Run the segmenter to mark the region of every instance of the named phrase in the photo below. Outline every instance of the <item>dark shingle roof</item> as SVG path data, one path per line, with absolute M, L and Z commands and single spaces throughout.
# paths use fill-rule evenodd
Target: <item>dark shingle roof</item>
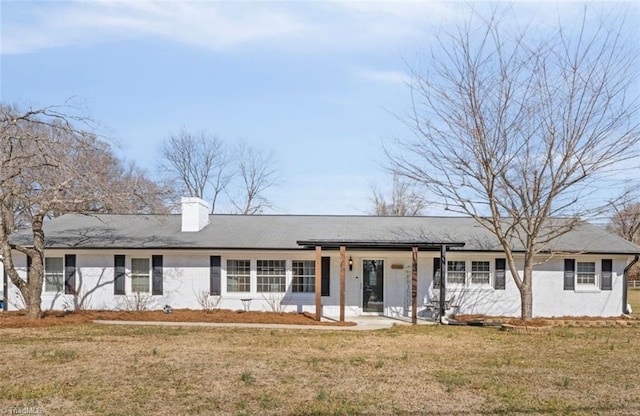
M 211 215 L 209 224 L 200 232 L 181 232 L 181 215 L 90 215 L 68 214 L 45 223 L 46 247 L 51 248 L 74 248 L 151 249 L 302 249 L 298 241 L 334 241 L 389 242 L 412 241 L 440 243 L 465 243 L 463 247 L 453 250 L 474 251 L 502 251 L 495 237 L 471 218 L 461 217 L 408 217 L 260 215 L 252 216 L 230 215 Z M 600 227 L 581 221 L 574 230 L 557 239 L 550 247 L 554 251 L 634 254 L 640 252 L 640 247 L 607 232 Z M 20 233 L 12 237 L 12 243 L 28 245 L 30 241 L 30 233 Z

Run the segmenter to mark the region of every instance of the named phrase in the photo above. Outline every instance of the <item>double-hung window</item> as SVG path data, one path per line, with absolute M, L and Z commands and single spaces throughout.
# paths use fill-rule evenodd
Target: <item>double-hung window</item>
M 250 292 L 250 260 L 227 260 L 227 292 Z
M 465 261 L 447 261 L 447 282 L 451 284 L 459 284 L 464 285 L 466 278 L 466 268 Z
M 315 261 L 311 260 L 293 260 L 292 265 L 293 278 L 292 285 L 292 292 L 299 293 L 315 293 Z
M 490 284 L 490 261 L 472 261 L 471 266 L 471 284 L 486 285 Z
M 595 262 L 577 262 L 577 268 L 576 281 L 577 285 L 587 285 L 596 286 L 596 277 Z
M 62 292 L 64 284 L 64 276 L 63 257 L 45 257 L 45 292 Z
M 150 273 L 149 258 L 131 258 L 131 291 L 134 293 L 150 293 Z
M 256 269 L 257 275 L 257 292 L 279 292 L 281 293 L 286 292 L 286 260 L 258 260 Z

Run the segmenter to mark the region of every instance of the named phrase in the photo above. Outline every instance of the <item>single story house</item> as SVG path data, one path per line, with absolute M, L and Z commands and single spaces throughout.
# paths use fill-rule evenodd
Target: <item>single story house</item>
M 408 217 L 277 215 L 209 215 L 207 203 L 196 198 L 183 198 L 182 214 L 178 215 L 64 215 L 45 223 L 46 248 L 45 275 L 42 302 L 43 309 L 68 309 L 79 305 L 84 308 L 120 310 L 141 307 L 160 309 L 164 307 L 200 309 L 205 301 L 226 309 L 242 309 L 274 311 L 307 311 L 319 315 L 343 318 L 368 314 L 377 314 L 393 317 L 429 317 L 435 306 L 455 313 L 512 316 L 520 316 L 520 294 L 505 263 L 505 256 L 495 237 L 469 217 Z M 620 316 L 626 309 L 626 270 L 640 252 L 639 247 L 587 222 L 580 222 L 576 228 L 553 241 L 533 272 L 533 316 Z M 7 291 L 9 309 L 18 309 L 22 305 L 17 289 L 9 282 Z M 14 252 L 14 262 L 24 276 L 29 266 L 23 253 Z M 12 236 L 14 244 L 29 244 L 29 232 Z M 522 251 L 515 247 L 517 262 L 522 266 Z

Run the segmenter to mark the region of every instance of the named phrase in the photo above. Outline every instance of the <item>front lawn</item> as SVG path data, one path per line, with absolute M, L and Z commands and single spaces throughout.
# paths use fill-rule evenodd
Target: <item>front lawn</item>
M 371 332 L 204 328 L 131 327 L 81 324 L 36 328 L 12 328 L 0 330 L 0 352 L 3 362 L 0 389 L 0 414 L 34 408 L 46 414 L 90 414 L 174 415 L 179 414 L 228 415 L 430 414 L 636 414 L 640 413 L 640 373 L 637 369 L 637 352 L 640 348 L 640 328 L 553 328 L 547 334 L 525 335 L 501 332 L 494 328 L 431 326 L 402 326 Z

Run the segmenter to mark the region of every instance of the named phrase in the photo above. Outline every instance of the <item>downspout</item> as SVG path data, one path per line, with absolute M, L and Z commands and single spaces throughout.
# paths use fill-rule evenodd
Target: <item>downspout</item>
M 623 289 L 622 306 L 622 310 L 623 314 L 629 314 L 629 310 L 627 308 L 628 304 L 627 302 L 628 280 L 628 273 L 631 268 L 640 260 L 640 255 L 636 254 L 634 258 L 630 264 L 625 267 L 623 274 Z

